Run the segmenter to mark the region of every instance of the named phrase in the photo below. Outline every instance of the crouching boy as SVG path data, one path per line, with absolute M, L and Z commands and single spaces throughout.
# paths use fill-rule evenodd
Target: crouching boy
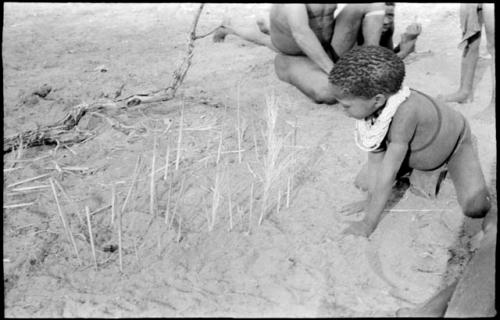
M 462 114 L 435 101 L 425 94 L 402 85 L 405 74 L 404 62 L 390 50 L 376 46 L 364 46 L 352 50 L 341 57 L 333 68 L 329 76 L 332 92 L 348 116 L 356 119 L 355 139 L 358 146 L 369 153 L 365 179 L 368 195 L 364 208 L 365 216 L 362 220 L 352 223 L 344 232 L 368 237 L 375 230 L 390 194 L 398 173 L 402 167 L 424 171 L 430 171 L 446 166 L 454 185 L 458 201 L 465 215 L 472 218 L 483 218 L 490 209 L 490 197 L 477 155 L 474 151 L 469 124 Z

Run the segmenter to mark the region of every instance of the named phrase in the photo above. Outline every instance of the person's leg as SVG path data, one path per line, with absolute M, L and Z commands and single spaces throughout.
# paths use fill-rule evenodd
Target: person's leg
M 331 46 L 339 57 L 346 53 L 355 46 L 358 40 L 358 37 L 363 20 L 364 12 L 361 8 L 362 4 L 348 4 L 338 15 L 335 20 L 334 31 L 331 42 Z
M 214 42 L 222 42 L 227 35 L 235 35 L 247 41 L 254 43 L 258 45 L 266 46 L 274 51 L 279 52 L 272 43 L 269 34 L 262 32 L 263 29 L 266 30 L 266 27 L 269 26 L 269 22 L 263 23 L 264 18 L 259 17 L 254 25 L 246 26 L 241 26 L 233 25 L 229 19 L 224 19 L 220 26 L 214 34 L 213 39 Z
M 453 156 L 448 163 L 448 171 L 455 188 L 457 199 L 465 215 L 471 218 L 484 218 L 491 207 L 490 196 L 481 167 L 478 157 L 474 149 L 472 141 L 472 137 L 468 123 L 464 138 Z
M 473 99 L 473 84 L 474 76 L 479 56 L 479 50 L 481 34 L 481 20 L 478 18 L 479 30 L 465 40 L 466 41 L 466 45 L 463 51 L 461 66 L 460 86 L 457 92 L 441 97 L 446 101 L 462 103 L 467 102 L 471 102 Z M 477 14 L 477 11 L 471 12 L 467 4 L 461 4 L 461 14 L 466 14 L 470 16 L 472 14 Z M 464 28 L 470 27 L 465 24 Z
M 496 59 L 495 54 L 495 40 L 494 3 L 483 3 L 483 7 L 482 11 L 487 43 L 487 47 L 488 51 L 491 56 L 491 70 L 492 92 L 491 100 L 489 106 L 476 117 L 481 118 L 485 118 L 483 119 L 492 121 L 495 117 L 495 110 L 496 92 L 495 87 L 496 83 L 495 74 L 495 63 Z
M 285 82 L 290 83 L 311 99 L 316 103 L 334 104 L 337 102 L 331 91 L 331 85 L 328 79 L 328 75 L 323 72 L 318 66 L 307 57 L 303 56 L 293 56 L 278 54 L 275 59 L 275 71 L 279 79 Z

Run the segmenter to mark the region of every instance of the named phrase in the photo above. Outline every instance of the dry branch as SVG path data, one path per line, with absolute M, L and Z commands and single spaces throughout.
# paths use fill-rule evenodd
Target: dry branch
M 36 146 L 62 144 L 63 145 L 70 145 L 82 142 L 90 138 L 93 135 L 89 132 L 73 130 L 85 114 L 101 110 L 120 109 L 124 109 L 142 104 L 170 100 L 174 98 L 177 91 L 184 79 L 191 64 L 194 48 L 194 41 L 209 35 L 196 36 L 196 29 L 204 4 L 202 3 L 199 7 L 196 14 L 188 37 L 187 50 L 186 55 L 179 67 L 175 70 L 170 84 L 167 88 L 154 91 L 148 94 L 139 94 L 130 96 L 126 98 L 104 101 L 100 101 L 90 104 L 81 104 L 76 106 L 62 119 L 53 124 L 35 129 L 31 130 L 27 130 L 4 138 L 4 143 L 3 150 L 4 154 L 20 148 L 20 146 L 27 148 Z

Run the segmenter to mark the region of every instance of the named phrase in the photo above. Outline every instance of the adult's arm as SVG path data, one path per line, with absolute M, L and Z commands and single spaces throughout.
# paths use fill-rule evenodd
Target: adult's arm
M 309 26 L 309 20 L 305 4 L 285 4 L 284 7 L 290 29 L 293 37 L 298 45 L 305 54 L 326 73 L 329 74 L 334 64 L 325 51 L 315 33 Z

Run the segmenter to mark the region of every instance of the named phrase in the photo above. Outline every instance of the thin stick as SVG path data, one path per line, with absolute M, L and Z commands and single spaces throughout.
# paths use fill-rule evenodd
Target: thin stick
M 297 137 L 298 121 L 298 117 L 295 117 L 294 135 L 294 138 L 293 143 L 295 147 L 297 144 Z
M 206 217 L 207 223 L 207 228 L 210 233 L 211 230 L 211 225 L 209 211 L 207 206 L 205 206 L 206 200 L 205 196 L 203 195 L 202 197 L 203 205 Z
M 239 151 L 238 154 L 239 163 L 243 162 L 242 161 L 241 146 L 241 136 L 240 129 L 241 131 L 240 122 L 240 87 L 238 84 L 237 91 L 237 128 L 238 148 Z
M 250 233 L 251 228 L 251 224 L 253 212 L 253 207 L 254 189 L 254 182 L 252 182 L 250 190 L 250 195 L 249 202 L 250 200 L 249 209 L 249 218 L 248 233 Z
M 172 189 L 172 185 L 173 179 L 171 179 L 169 185 L 169 189 L 168 193 L 166 209 L 165 214 L 165 224 L 168 225 L 168 221 L 170 209 L 171 197 Z
M 96 211 L 91 212 L 90 215 L 92 216 L 96 214 L 104 211 L 112 207 L 111 205 L 107 205 L 105 206 L 100 208 L 95 210 Z
M 223 134 L 223 130 L 221 127 L 220 136 L 218 150 L 216 161 L 216 165 L 217 164 L 219 163 L 222 149 Z
M 40 189 L 50 188 L 50 185 L 39 185 L 37 186 L 25 187 L 12 189 L 11 191 L 19 192 L 30 191 Z
M 179 222 L 178 231 L 177 242 L 179 243 L 181 239 L 181 230 L 182 220 L 182 216 L 179 215 Z
M 184 98 L 182 101 L 181 116 L 180 120 L 178 137 L 177 146 L 176 165 L 175 171 L 176 170 L 178 170 L 181 153 L 182 132 L 183 127 L 184 115 Z
M 16 208 L 30 206 L 34 204 L 35 204 L 35 202 L 31 202 L 29 203 L 23 203 L 8 205 L 3 205 L 3 208 L 6 209 Z
M 281 188 L 279 188 L 278 191 L 277 207 L 277 214 L 278 214 L 280 210 L 281 198 Z
M 88 229 L 90 240 L 91 248 L 94 261 L 95 270 L 97 271 L 98 269 L 96 255 L 93 237 L 92 229 L 91 225 L 90 214 L 88 206 L 85 206 L 86 218 L 87 216 Z
M 111 224 L 114 224 L 114 221 L 116 213 L 116 186 L 114 182 L 111 187 L 111 193 L 112 191 L 111 200 Z
M 117 216 L 118 224 L 118 240 L 119 258 L 119 264 L 120 272 L 123 272 L 122 250 L 122 219 L 123 211 L 124 210 L 120 211 L 118 217 Z
M 168 227 L 169 229 L 173 222 L 173 220 L 176 214 L 178 215 L 177 212 L 178 205 L 180 201 L 184 187 L 185 177 L 185 175 L 183 175 L 181 182 L 181 184 L 178 196 L 176 200 L 175 207 L 174 205 L 174 210 L 172 214 L 172 218 Z
M 153 141 L 153 154 L 151 168 L 150 190 L 150 213 L 152 217 L 156 215 L 156 211 L 154 207 L 155 203 L 155 172 L 156 152 L 156 145 L 157 139 L 156 134 L 154 134 Z
M 137 159 L 136 164 L 134 171 L 134 176 L 130 186 L 125 200 L 122 206 L 121 211 L 122 212 L 124 212 L 127 204 L 132 192 L 134 186 L 138 176 L 139 168 L 141 157 L 141 155 L 139 155 Z
M 289 176 L 287 182 L 287 187 L 286 204 L 286 208 L 289 208 L 290 202 L 290 198 L 291 182 L 291 176 Z
M 40 179 L 51 175 L 49 174 L 45 174 L 30 178 L 14 183 L 7 186 L 6 188 L 11 188 L 18 185 L 28 182 Z
M 258 147 L 256 135 L 256 129 L 254 124 L 252 121 L 252 126 L 253 138 L 255 153 L 257 161 L 260 159 L 259 153 L 258 151 Z
M 233 222 L 232 207 L 231 194 L 231 190 L 229 186 L 228 191 L 228 197 L 229 215 L 229 230 L 230 232 L 233 228 Z
M 166 159 L 165 162 L 164 180 L 167 180 L 168 174 L 169 165 L 170 151 L 170 145 L 169 140 L 171 139 L 167 139 Z
M 52 180 L 62 193 L 68 202 L 73 204 L 76 208 L 77 206 L 74 202 L 69 196 L 65 190 L 62 186 L 57 180 Z M 77 216 L 79 220 L 81 225 L 84 225 L 84 222 L 78 210 L 75 210 Z
M 66 222 L 65 216 L 60 206 L 59 200 L 57 196 L 57 194 L 54 183 L 52 178 L 48 181 L 50 181 L 51 186 L 56 203 L 58 210 L 66 235 L 67 236 L 70 243 L 72 244 L 75 251 L 77 257 L 80 262 L 81 262 L 77 247 L 70 229 Z
M 212 218 L 210 230 L 211 232 L 213 229 L 215 224 L 216 216 L 219 204 L 220 196 L 220 174 L 218 169 L 216 173 L 214 184 L 213 194 L 212 203 Z

